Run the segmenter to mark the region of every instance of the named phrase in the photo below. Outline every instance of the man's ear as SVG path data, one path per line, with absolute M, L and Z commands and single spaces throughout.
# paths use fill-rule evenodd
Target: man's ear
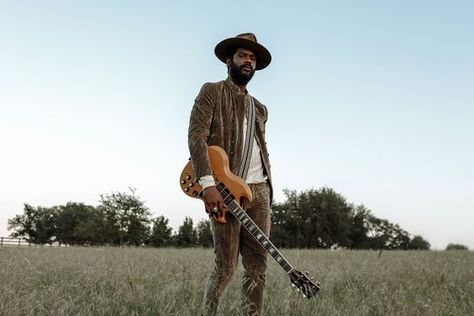
M 229 66 L 230 66 L 232 59 L 229 57 L 227 57 L 226 60 L 226 65 Z

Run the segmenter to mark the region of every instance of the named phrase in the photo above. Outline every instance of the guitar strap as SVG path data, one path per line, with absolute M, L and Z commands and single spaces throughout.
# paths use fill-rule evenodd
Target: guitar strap
M 246 116 L 247 124 L 242 159 L 238 176 L 244 180 L 248 177 L 247 176 L 250 164 L 252 154 L 253 144 L 255 137 L 255 106 L 253 97 L 247 94 L 246 100 L 247 104 Z

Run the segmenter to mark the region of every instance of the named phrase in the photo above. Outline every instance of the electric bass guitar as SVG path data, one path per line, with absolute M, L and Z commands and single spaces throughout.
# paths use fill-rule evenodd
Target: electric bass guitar
M 236 218 L 253 237 L 274 259 L 283 269 L 288 275 L 293 286 L 297 288 L 305 298 L 310 298 L 320 290 L 320 286 L 319 282 L 314 282 L 303 273 L 295 269 L 285 258 L 269 239 L 245 212 L 240 205 L 240 201 L 245 197 L 248 201 L 252 201 L 252 194 L 250 189 L 246 183 L 239 177 L 235 175 L 230 171 L 228 158 L 224 150 L 217 146 L 209 146 L 208 152 L 213 176 L 216 182 L 216 186 L 223 198 L 228 211 Z M 202 188 L 196 180 L 191 161 L 189 161 L 184 168 L 181 174 L 180 183 L 182 189 L 185 194 L 191 197 L 202 199 Z M 218 223 L 225 224 L 227 214 L 212 213 L 211 211 L 210 216 Z

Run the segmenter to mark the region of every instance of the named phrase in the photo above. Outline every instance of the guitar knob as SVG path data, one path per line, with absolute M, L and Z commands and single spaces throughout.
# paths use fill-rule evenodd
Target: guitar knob
M 188 185 L 190 186 L 188 187 L 193 187 L 194 185 L 193 181 L 192 183 L 191 181 Z
M 192 179 L 191 178 L 190 174 L 189 176 L 188 174 L 185 179 L 188 180 Z
M 192 192 L 193 196 L 197 196 L 198 194 L 199 193 L 195 190 Z
M 179 182 L 184 185 L 186 182 L 184 179 Z
M 188 192 L 189 190 L 188 186 L 187 188 L 186 186 L 184 189 L 185 192 Z

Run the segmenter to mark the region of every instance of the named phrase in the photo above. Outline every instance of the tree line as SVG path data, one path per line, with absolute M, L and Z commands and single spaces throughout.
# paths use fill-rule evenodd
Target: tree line
M 11 237 L 21 237 L 32 243 L 37 244 L 59 243 L 69 245 L 111 245 L 148 246 L 161 247 L 166 246 L 187 247 L 200 245 L 208 247 L 208 240 L 210 235 L 212 246 L 212 237 L 208 221 L 201 221 L 195 228 L 191 218 L 187 216 L 175 234 L 169 224 L 169 220 L 162 215 L 152 218 L 150 210 L 136 193 L 134 189 L 130 192 L 118 192 L 110 194 L 100 195 L 99 206 L 93 206 L 82 203 L 74 202 L 52 207 L 32 206 L 28 204 L 24 204 L 23 214 L 17 215 L 13 218 L 8 220 L 8 230 L 12 230 Z
M 202 220 L 195 225 L 189 216 L 175 232 L 169 225 L 169 220 L 162 215 L 153 218 L 149 209 L 133 189 L 128 192 L 122 192 L 100 195 L 99 205 L 95 206 L 74 202 L 52 207 L 32 206 L 24 203 L 23 213 L 8 220 L 8 229 L 12 230 L 11 237 L 23 237 L 32 243 L 41 244 L 57 242 L 69 245 L 122 245 L 164 247 L 168 246 L 177 247 L 212 247 L 213 243 L 210 220 Z M 430 249 L 430 243 L 418 235 L 412 236 L 398 225 L 377 217 L 363 205 L 355 205 L 348 202 L 344 196 L 327 187 L 312 189 L 300 192 L 285 190 L 285 202 L 273 204 L 272 211 L 272 225 L 270 239 L 278 248 L 330 248 L 369 249 Z

